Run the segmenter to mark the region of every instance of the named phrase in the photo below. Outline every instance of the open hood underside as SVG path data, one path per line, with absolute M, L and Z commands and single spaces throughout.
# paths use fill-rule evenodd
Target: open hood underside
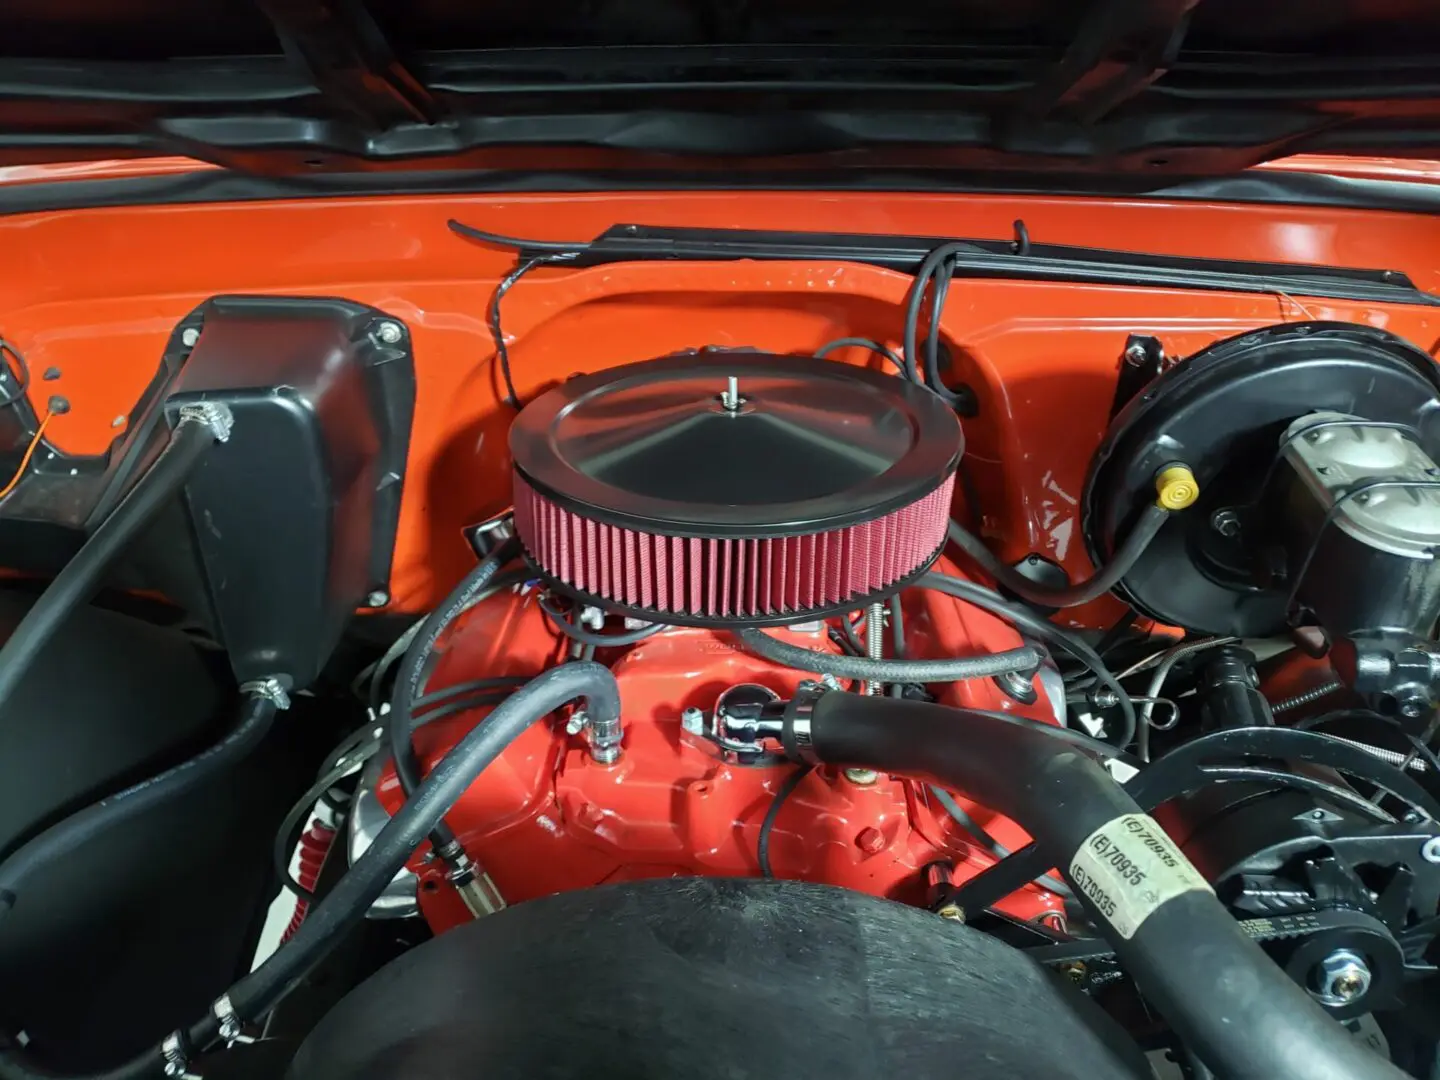
M 557 0 L 541 5 L 449 0 L 214 0 L 9 0 L 0 73 L 0 165 L 178 154 L 267 175 L 386 169 L 616 170 L 694 169 L 931 172 L 1003 177 L 1007 186 L 1147 189 L 1185 178 L 1229 175 L 1262 161 L 1302 153 L 1440 157 L 1440 7 L 1429 0 L 1112 0 L 1083 4 L 1060 0 L 922 0 L 901 6 L 844 0 L 819 5 L 808 0 Z

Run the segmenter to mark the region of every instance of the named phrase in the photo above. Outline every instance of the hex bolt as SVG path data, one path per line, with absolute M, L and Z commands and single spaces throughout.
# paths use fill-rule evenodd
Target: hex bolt
M 703 734 L 705 717 L 703 711 L 697 707 L 692 706 L 684 709 L 681 715 L 682 726 L 685 731 L 695 734 Z
M 1211 527 L 1215 532 L 1227 538 L 1236 538 L 1240 533 L 1240 522 L 1238 514 L 1234 510 L 1226 509 L 1216 510 L 1210 520 Z
M 1423 859 L 1428 862 L 1434 864 L 1440 864 L 1440 836 L 1435 836 L 1430 838 L 1422 845 L 1421 854 Z
M 885 848 L 886 844 L 884 834 L 878 829 L 874 827 L 865 827 L 856 836 L 856 844 L 862 852 L 871 855 L 877 854 Z
M 376 590 L 371 592 L 367 595 L 366 602 L 367 606 L 374 608 L 378 608 L 386 606 L 390 600 L 389 594 L 382 590 Z
M 1131 344 L 1125 349 L 1124 356 L 1126 363 L 1133 367 L 1137 367 L 1145 363 L 1147 359 L 1148 352 L 1144 345 L 1137 342 Z
M 183 330 L 181 334 L 181 342 L 184 347 L 193 347 L 198 341 L 200 334 L 200 329 L 193 327 L 188 327 Z
M 877 783 L 879 776 L 878 772 L 872 769 L 864 768 L 846 768 L 843 772 L 844 777 L 853 784 L 860 786 L 871 786 Z
M 1366 976 L 1358 971 L 1348 971 L 1335 977 L 1330 983 L 1329 992 L 1344 1001 L 1351 1001 L 1363 995 L 1368 985 Z
M 1337 949 L 1324 958 L 1317 966 L 1312 974 L 1312 995 L 1323 1004 L 1334 1007 L 1349 1005 L 1361 999 L 1369 990 L 1373 977 L 1364 957 L 1350 949 Z
M 380 323 L 376 329 L 376 337 L 381 343 L 392 345 L 397 344 L 403 339 L 404 333 L 403 328 L 399 323 L 391 321 L 385 321 Z

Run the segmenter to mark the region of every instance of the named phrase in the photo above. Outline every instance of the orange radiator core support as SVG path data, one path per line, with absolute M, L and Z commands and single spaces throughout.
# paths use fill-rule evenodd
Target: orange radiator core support
M 624 756 L 612 767 L 592 762 L 582 736 L 567 734 L 564 714 L 535 724 L 474 782 L 445 820 L 511 903 L 565 890 L 645 877 L 758 874 L 757 842 L 762 819 L 793 765 L 747 766 L 727 763 L 682 727 L 681 713 L 691 706 L 709 712 L 722 692 L 738 684 L 760 684 L 787 698 L 805 676 L 743 652 L 734 637 L 723 631 L 678 627 L 625 650 L 602 651 L 599 660 L 612 663 L 619 683 L 625 722 Z M 770 856 L 775 876 L 831 883 L 910 903 L 926 902 L 925 868 L 938 860 L 953 864 L 955 882 L 967 879 L 995 861 L 950 820 L 925 785 L 884 775 L 857 780 L 836 769 L 810 773 L 784 804 L 771 835 Z M 429 690 L 483 676 L 533 673 L 563 657 L 565 645 L 538 608 L 534 594 L 502 594 L 465 614 L 447 639 Z M 938 593 L 911 590 L 904 594 L 908 651 L 917 659 L 1005 650 L 1021 643 L 1013 630 L 995 618 Z M 410 862 L 419 875 L 421 909 L 438 932 L 471 918 L 426 848 Z M 1046 699 L 1026 709 L 1005 696 L 989 679 L 953 685 L 947 703 L 1011 711 L 1055 722 Z M 478 708 L 420 728 L 416 742 L 429 766 L 485 716 Z M 1064 910 L 1059 897 L 1032 886 L 1003 903 L 1006 912 L 1028 920 Z M 959 802 L 1005 846 L 1014 849 L 1027 842 L 1019 826 L 961 798 Z M 818 623 L 815 630 L 773 631 L 809 648 L 830 648 Z M 381 799 L 393 812 L 400 800 L 393 773 L 381 783 Z

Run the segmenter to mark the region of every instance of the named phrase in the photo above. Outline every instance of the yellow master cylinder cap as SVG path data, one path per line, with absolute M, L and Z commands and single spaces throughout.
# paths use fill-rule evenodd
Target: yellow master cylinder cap
M 1172 511 L 1182 510 L 1192 505 L 1199 496 L 1199 485 L 1192 471 L 1184 464 L 1174 463 L 1163 468 L 1156 474 L 1157 506 Z

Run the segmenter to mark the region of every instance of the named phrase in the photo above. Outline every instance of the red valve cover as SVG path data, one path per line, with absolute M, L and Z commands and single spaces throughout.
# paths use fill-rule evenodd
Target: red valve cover
M 682 728 L 681 712 L 692 705 L 709 713 L 720 694 L 738 684 L 756 682 L 788 698 L 805 675 L 748 655 L 726 631 L 679 627 L 597 659 L 612 663 L 621 691 L 625 725 L 624 756 L 609 768 L 591 762 L 583 736 L 566 735 L 564 714 L 536 724 L 473 784 L 445 819 L 509 903 L 618 880 L 683 875 L 758 875 L 756 848 L 761 822 L 791 764 L 753 767 L 727 763 Z M 854 783 L 837 770 L 821 769 L 802 781 L 778 816 L 769 847 L 775 876 L 825 882 L 918 905 L 926 902 L 925 867 L 939 859 L 953 863 L 955 882 L 974 876 L 995 860 L 955 826 L 923 785 L 883 775 L 871 784 Z M 533 674 L 564 659 L 567 645 L 538 609 L 534 596 L 506 593 L 487 600 L 464 615 L 446 641 L 428 690 L 480 677 Z M 999 651 L 1020 644 L 1015 631 L 994 617 L 937 593 L 912 590 L 905 595 L 908 650 L 916 657 Z M 436 933 L 471 918 L 425 847 L 410 863 L 419 876 L 421 908 Z M 1013 711 L 1054 722 L 1045 698 L 1028 708 L 1017 705 L 987 679 L 952 685 L 947 703 Z M 475 709 L 420 728 L 416 742 L 428 766 L 451 747 L 489 710 Z M 1011 915 L 1027 919 L 1064 911 L 1060 898 L 1033 886 L 1001 905 Z M 1011 850 L 1028 839 L 1014 823 L 960 798 L 961 805 Z M 831 648 L 823 629 L 773 631 L 811 648 Z M 393 773 L 386 771 L 379 796 L 393 812 L 400 800 Z

